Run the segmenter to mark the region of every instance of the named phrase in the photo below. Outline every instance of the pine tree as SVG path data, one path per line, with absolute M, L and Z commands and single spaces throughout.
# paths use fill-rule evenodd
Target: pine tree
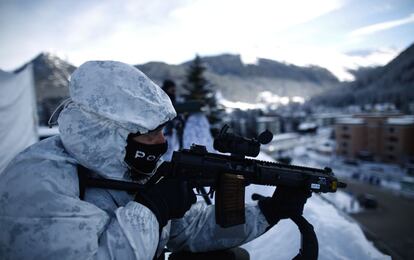
M 190 93 L 185 97 L 189 100 L 193 100 L 206 101 L 208 94 L 211 94 L 211 91 L 207 88 L 209 88 L 209 84 L 207 80 L 206 80 L 204 76 L 204 72 L 206 68 L 203 66 L 201 58 L 197 54 L 187 72 L 186 81 L 183 87 Z
M 203 102 L 207 107 L 207 117 L 209 121 L 213 128 L 220 124 L 222 116 L 221 114 L 224 110 L 221 108 L 219 108 L 215 92 L 213 90 L 212 86 L 205 77 L 204 74 L 206 68 L 203 64 L 202 60 L 197 54 L 195 58 L 190 65 L 186 77 L 186 81 L 183 86 L 188 92 L 188 95 L 186 95 L 186 100 L 194 100 Z

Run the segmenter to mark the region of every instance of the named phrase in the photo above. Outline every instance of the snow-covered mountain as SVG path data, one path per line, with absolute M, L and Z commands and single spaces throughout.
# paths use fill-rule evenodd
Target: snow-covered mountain
M 224 55 L 213 56 L 207 57 L 203 57 L 203 61 L 210 70 L 216 74 L 221 75 L 232 75 L 244 78 L 255 77 L 260 77 L 284 79 L 306 82 L 310 82 L 322 84 L 331 82 L 337 84 L 338 80 L 331 72 L 324 68 L 317 66 L 313 66 L 303 67 L 267 59 L 259 58 L 255 64 L 244 64 L 241 59 L 240 55 L 234 55 L 226 54 Z M 189 63 L 185 63 L 186 66 Z
M 76 67 L 65 61 L 51 54 L 47 53 L 41 53 L 33 59 L 19 68 L 15 70 L 15 74 L 22 70 L 27 66 L 31 64 L 33 68 L 34 78 L 36 86 L 36 92 L 38 101 L 42 101 L 46 99 L 53 98 L 59 98 L 64 97 L 68 95 L 68 84 L 70 76 Z
M 46 125 L 49 118 L 54 110 L 62 100 L 68 97 L 69 95 L 68 85 L 70 76 L 76 67 L 53 55 L 48 53 L 42 53 L 13 72 L 17 73 L 25 69 L 28 65 L 32 65 L 35 86 L 35 90 L 39 122 L 42 125 Z
M 341 87 L 334 89 L 315 97 L 312 101 L 313 104 L 322 104 L 332 106 L 344 106 L 356 104 L 367 104 L 390 103 L 395 104 L 397 108 L 404 110 L 414 99 L 414 44 L 411 45 L 385 66 L 372 68 L 364 68 L 353 72 L 356 80 L 348 83 L 344 83 Z
M 226 55 L 202 57 L 204 63 L 207 69 L 205 75 L 213 89 L 220 91 L 224 98 L 231 101 L 243 101 L 254 102 L 257 96 L 264 91 L 269 91 L 276 95 L 283 96 L 300 96 L 304 98 L 312 97 L 316 94 L 321 93 L 338 85 L 338 79 L 326 69 L 317 66 L 307 67 L 301 67 L 266 59 L 259 59 L 257 64 L 244 64 L 239 55 Z M 22 71 L 27 65 L 32 64 L 34 75 L 40 125 L 45 125 L 55 107 L 64 99 L 68 97 L 68 84 L 70 76 L 76 67 L 65 61 L 49 53 L 42 53 L 19 68 L 15 72 Z M 178 94 L 184 94 L 182 86 L 190 61 L 179 65 L 171 65 L 161 62 L 151 62 L 136 66 L 157 83 L 161 84 L 166 79 L 174 79 L 178 86 Z
M 267 59 L 258 59 L 257 64 L 244 64 L 241 59 L 240 55 L 236 55 L 224 54 L 224 55 L 201 57 L 206 68 L 205 76 L 215 90 L 219 90 L 227 100 L 234 101 L 254 102 L 256 98 L 261 92 L 268 91 L 280 96 L 300 96 L 304 98 L 308 98 L 325 91 L 336 87 L 339 83 L 338 79 L 330 72 L 323 68 L 315 66 L 307 67 L 302 67 L 283 63 Z M 179 65 L 171 65 L 160 62 L 152 62 L 136 66 L 158 83 L 162 83 L 164 79 L 169 78 L 175 80 L 178 84 L 178 93 L 182 93 L 183 89 L 179 87 L 185 81 L 185 74 L 190 62 L 186 62 Z

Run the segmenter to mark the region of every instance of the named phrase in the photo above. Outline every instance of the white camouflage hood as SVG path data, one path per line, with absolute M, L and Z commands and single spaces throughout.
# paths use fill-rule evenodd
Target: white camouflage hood
M 126 140 L 129 133 L 139 133 L 143 134 L 174 118 L 176 113 L 167 94 L 144 74 L 134 67 L 120 62 L 110 61 L 91 61 L 83 64 L 72 74 L 69 86 L 70 95 L 72 102 L 65 106 L 58 119 L 60 135 L 65 148 L 79 163 L 95 171 L 104 177 L 123 179 L 128 166 L 124 163 Z

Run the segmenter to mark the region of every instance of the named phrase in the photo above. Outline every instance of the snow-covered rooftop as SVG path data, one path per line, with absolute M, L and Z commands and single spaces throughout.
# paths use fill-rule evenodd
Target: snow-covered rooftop
M 258 122 L 265 123 L 270 122 L 274 122 L 278 119 L 274 117 L 271 117 L 267 116 L 265 117 L 261 116 L 263 117 L 258 117 L 256 121 Z
M 348 114 L 343 114 L 339 112 L 334 113 L 330 113 L 326 112 L 327 113 L 320 113 L 313 115 L 313 117 L 318 119 L 331 118 L 338 118 L 348 117 L 352 116 Z
M 350 117 L 346 118 L 340 118 L 336 119 L 336 123 L 339 124 L 362 124 L 364 123 L 364 119 L 362 118 L 353 118 Z
M 414 116 L 404 116 L 402 117 L 396 117 L 388 118 L 387 120 L 387 124 L 396 125 L 409 125 L 414 124 Z
M 299 138 L 299 135 L 296 133 L 283 133 L 285 134 L 280 134 L 274 135 L 273 140 L 272 138 L 272 142 L 276 142 L 285 140 Z
M 312 129 L 317 127 L 316 123 L 312 122 L 303 122 L 305 123 L 301 123 L 298 128 L 300 130 L 307 130 Z
M 222 105 L 228 108 L 238 109 L 245 110 L 261 108 L 263 108 L 263 105 L 249 103 L 243 102 L 235 102 L 223 99 L 220 102 Z

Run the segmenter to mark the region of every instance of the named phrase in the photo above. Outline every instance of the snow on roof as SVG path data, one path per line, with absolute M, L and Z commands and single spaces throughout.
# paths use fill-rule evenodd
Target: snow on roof
M 294 139 L 299 138 L 299 135 L 296 133 L 283 133 L 285 134 L 280 134 L 274 135 L 273 140 L 272 138 L 272 142 L 282 141 L 283 140 Z
M 339 124 L 362 124 L 364 123 L 364 119 L 362 118 L 353 118 L 350 117 L 346 118 L 340 118 L 336 119 L 336 123 Z
M 277 117 L 261 116 L 262 117 L 258 117 L 256 121 L 262 123 L 270 122 L 274 122 L 278 121 L 278 118 Z
M 312 122 L 303 122 L 305 123 L 301 123 L 298 128 L 300 130 L 308 130 L 313 129 L 317 127 L 316 123 Z
M 414 116 L 404 116 L 402 117 L 396 117 L 388 118 L 386 123 L 388 124 L 397 125 L 409 125 L 414 124 Z
M 331 118 L 338 118 L 349 117 L 352 115 L 348 114 L 344 114 L 337 112 L 339 113 L 319 113 L 314 115 L 314 118 L 320 119 Z
M 241 102 L 234 102 L 227 100 L 223 99 L 219 101 L 224 106 L 228 108 L 238 109 L 245 110 L 261 108 L 264 106 L 262 105 L 249 103 Z

